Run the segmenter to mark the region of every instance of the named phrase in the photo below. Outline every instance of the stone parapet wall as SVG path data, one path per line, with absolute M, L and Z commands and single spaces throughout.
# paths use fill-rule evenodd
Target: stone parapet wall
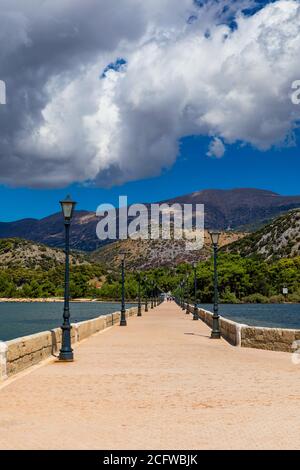
M 0 342 L 0 382 L 5 379 L 14 375 L 53 356 L 58 355 L 61 345 L 61 329 L 57 328 L 52 330 L 39 333 L 5 342 Z M 104 315 L 97 318 L 74 324 L 72 324 L 71 337 L 73 345 L 105 329 L 119 324 L 120 316 L 120 312 Z M 126 310 L 126 318 L 137 315 L 137 306 Z M 141 310 L 144 311 L 144 306 Z
M 222 317 L 220 320 L 220 328 L 222 337 L 224 337 L 231 345 L 236 346 L 240 346 L 241 344 L 241 328 L 242 326 L 237 323 L 234 322 L 229 320 Z
M 75 330 L 75 343 L 83 340 L 94 334 L 99 332 L 112 325 L 111 315 L 104 316 L 94 319 L 88 321 L 84 321 L 73 325 L 72 331 Z M 107 317 L 109 317 L 109 322 L 107 318 Z
M 241 346 L 243 347 L 263 349 L 268 350 L 290 352 L 290 353 L 294 352 L 295 348 L 292 344 L 296 341 L 300 341 L 300 330 L 285 329 L 275 328 L 270 328 L 254 327 L 246 326 L 242 328 L 241 335 Z
M 257 327 L 253 327 L 235 322 L 220 316 L 220 328 L 222 337 L 232 345 L 237 346 L 267 350 L 289 352 L 291 353 L 295 351 L 295 341 L 300 341 L 300 330 L 285 329 L 279 328 Z M 212 328 L 212 321 L 213 313 L 203 309 L 198 309 L 199 318 L 211 328 Z M 189 305 L 189 311 L 193 313 L 193 306 Z
M 205 322 L 211 329 L 212 327 L 212 313 L 203 309 L 198 309 L 198 314 L 201 320 Z
M 240 346 L 240 337 L 241 325 L 230 320 L 220 317 L 220 329 L 222 337 L 228 341 L 231 344 L 235 346 Z M 205 322 L 212 329 L 213 320 L 213 316 L 212 312 L 207 311 L 203 309 L 198 309 L 198 313 L 201 320 Z

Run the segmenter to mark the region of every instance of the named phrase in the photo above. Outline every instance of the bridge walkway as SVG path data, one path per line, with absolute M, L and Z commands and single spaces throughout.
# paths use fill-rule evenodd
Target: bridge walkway
M 200 321 L 193 321 L 191 315 L 187 315 L 174 303 L 164 303 L 140 317 L 131 317 L 126 328 L 114 327 L 90 338 L 75 347 L 75 363 L 64 364 L 52 362 L 36 367 L 6 382 L 0 389 L 0 449 L 6 449 L 224 449 L 263 449 L 300 448 L 300 366 L 293 365 L 289 354 L 232 347 L 223 340 L 210 340 L 210 329 Z

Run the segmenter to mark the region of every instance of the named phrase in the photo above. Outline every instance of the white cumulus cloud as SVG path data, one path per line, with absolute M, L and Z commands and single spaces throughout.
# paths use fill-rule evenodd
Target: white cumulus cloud
M 224 156 L 226 150 L 224 145 L 221 139 L 217 137 L 215 137 L 211 142 L 209 146 L 209 149 L 207 153 L 208 156 L 213 157 L 220 158 Z
M 291 83 L 299 78 L 300 40 L 300 3 L 296 0 L 279 0 L 266 6 L 250 17 L 242 13 L 242 8 L 253 5 L 252 1 L 224 2 L 207 1 L 201 8 L 191 0 L 142 0 L 95 1 L 28 1 L 24 7 L 22 1 L 0 1 L 0 40 L 2 23 L 6 25 L 6 40 L 0 47 L 0 79 L 6 79 L 8 104 L 0 109 L 0 181 L 10 184 L 42 187 L 61 186 L 74 182 L 90 182 L 97 185 L 110 185 L 155 175 L 176 162 L 180 138 L 190 135 L 211 136 L 208 156 L 223 157 L 227 145 L 246 142 L 262 151 L 276 145 L 287 145 L 292 141 L 300 111 L 290 100 Z M 127 62 L 118 70 L 111 69 L 101 78 L 104 69 L 119 58 Z M 236 28 L 228 27 L 228 18 L 235 18 Z

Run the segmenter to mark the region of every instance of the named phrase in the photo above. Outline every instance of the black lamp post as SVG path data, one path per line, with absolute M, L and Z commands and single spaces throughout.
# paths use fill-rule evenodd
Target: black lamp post
M 180 287 L 180 306 L 182 310 L 183 307 L 183 283 L 181 280 Z
M 194 272 L 194 303 L 193 320 L 195 321 L 199 320 L 198 312 L 197 307 L 197 274 L 196 270 L 197 266 L 197 263 L 195 263 L 193 264 Z
M 73 351 L 71 345 L 71 328 L 70 319 L 69 300 L 70 296 L 69 289 L 69 256 L 70 250 L 69 246 L 70 230 L 70 226 L 76 202 L 72 200 L 70 196 L 67 196 L 65 200 L 60 201 L 61 206 L 64 218 L 65 232 L 65 272 L 64 295 L 63 325 L 61 326 L 62 332 L 62 343 L 59 358 L 60 361 L 73 361 Z
M 121 313 L 120 326 L 127 326 L 126 316 L 125 299 L 125 261 L 126 253 L 122 252 L 124 253 L 121 253 L 121 273 L 122 277 L 121 284 L 122 285 L 121 290 Z
M 145 312 L 148 312 L 148 286 L 147 282 L 148 280 L 147 275 L 144 279 L 145 283 Z
M 179 299 L 179 307 L 181 307 L 182 303 L 182 290 L 181 283 L 179 283 L 178 291 Z
M 189 311 L 189 303 L 190 299 L 189 290 L 189 277 L 187 274 L 186 281 L 186 307 L 185 305 L 186 309 L 186 314 L 187 314 L 191 313 Z
M 182 310 L 185 310 L 185 293 L 186 295 L 185 288 L 186 288 L 185 285 L 185 279 L 182 283 Z
M 138 273 L 138 312 L 137 316 L 140 317 L 142 316 L 141 307 L 141 275 L 139 271 Z
M 181 281 L 179 284 L 178 291 L 179 295 L 178 293 L 179 297 L 179 306 L 180 308 L 182 303 L 181 288 Z
M 214 298 L 213 321 L 213 325 L 212 329 L 211 338 L 216 339 L 220 339 L 221 335 L 220 330 L 220 326 L 218 308 L 218 281 L 217 262 L 218 248 L 218 244 L 220 236 L 220 232 L 216 231 L 211 231 L 210 234 L 213 246 L 214 260 Z
M 155 308 L 154 307 L 154 281 L 152 281 L 151 286 L 151 309 Z

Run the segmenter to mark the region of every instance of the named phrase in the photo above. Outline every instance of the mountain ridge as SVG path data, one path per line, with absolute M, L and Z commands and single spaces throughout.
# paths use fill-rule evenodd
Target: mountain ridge
M 205 229 L 204 238 L 204 246 L 199 250 L 186 250 L 185 240 L 133 240 L 129 239 L 115 242 L 99 249 L 90 254 L 90 258 L 93 263 L 101 262 L 112 269 L 116 269 L 120 266 L 121 260 L 121 253 L 125 251 L 127 267 L 130 271 L 143 270 L 147 270 L 152 268 L 165 267 L 173 268 L 181 263 L 192 263 L 206 260 L 212 255 L 210 234 Z M 219 246 L 222 247 L 232 243 L 237 240 L 243 238 L 246 234 L 239 232 L 222 232 L 220 236 Z
M 207 189 L 157 202 L 157 204 L 167 203 L 172 204 L 205 204 L 205 229 L 218 229 L 223 231 L 229 229 L 246 232 L 248 227 L 254 228 L 265 224 L 274 218 L 293 209 L 300 208 L 300 196 L 284 196 L 268 190 L 252 188 L 236 188 L 232 189 Z M 59 248 L 64 246 L 64 230 L 62 213 L 58 212 L 40 219 L 27 218 L 11 222 L 0 222 L 0 238 L 12 238 L 17 237 Z M 96 226 L 100 219 L 91 211 L 81 210 L 75 212 L 72 225 L 70 244 L 73 249 L 85 251 L 93 251 L 113 241 L 100 242 L 96 235 Z M 150 203 L 145 203 L 148 208 Z

